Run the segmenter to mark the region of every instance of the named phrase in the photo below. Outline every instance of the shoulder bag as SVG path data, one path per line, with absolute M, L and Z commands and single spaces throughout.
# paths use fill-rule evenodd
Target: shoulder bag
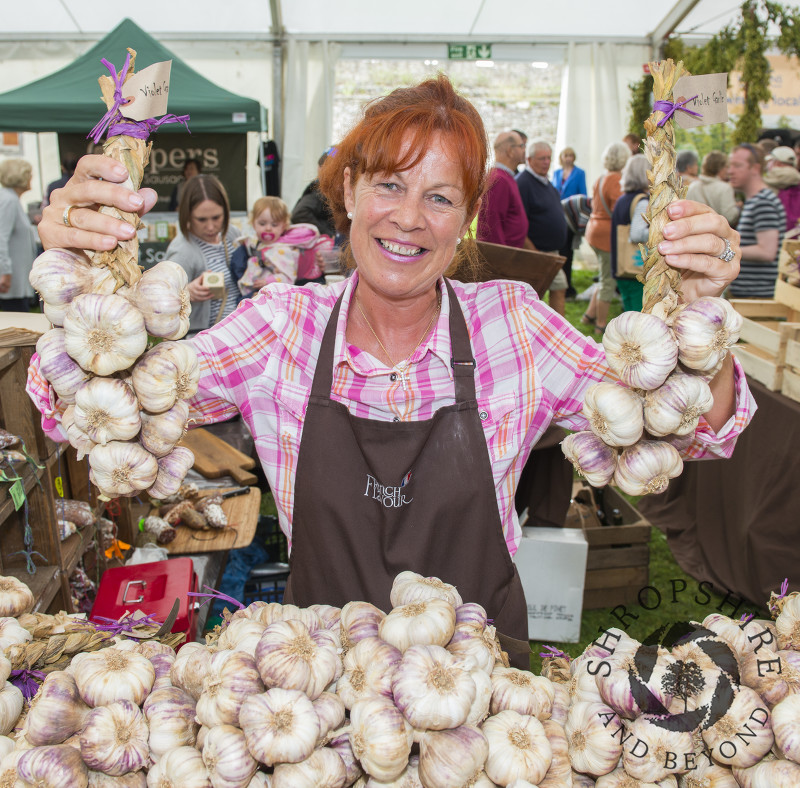
M 637 204 L 647 195 L 639 194 L 633 199 L 630 210 L 630 223 L 626 225 L 617 225 L 616 230 L 616 275 L 620 278 L 635 278 L 643 271 L 643 261 L 639 245 L 630 241 L 630 233 L 634 214 Z

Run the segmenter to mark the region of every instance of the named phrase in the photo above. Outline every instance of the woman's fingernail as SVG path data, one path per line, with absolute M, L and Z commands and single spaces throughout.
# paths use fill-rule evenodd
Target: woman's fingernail
M 118 243 L 118 239 L 110 236 L 102 236 L 102 245 L 109 249 L 113 249 Z
M 112 173 L 115 177 L 123 177 L 128 175 L 127 169 L 123 165 L 118 165 L 113 168 Z
M 669 241 L 663 241 L 659 244 L 658 249 L 662 255 L 671 252 L 673 249 L 673 243 Z
M 134 207 L 139 208 L 144 204 L 143 198 L 137 194 L 132 194 L 130 197 L 130 202 Z
M 121 234 L 126 236 L 130 238 L 135 234 L 136 230 L 132 225 L 125 223 L 121 229 Z

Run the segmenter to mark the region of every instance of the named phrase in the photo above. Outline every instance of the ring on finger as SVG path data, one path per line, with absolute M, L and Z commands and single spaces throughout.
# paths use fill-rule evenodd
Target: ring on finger
M 735 252 L 732 250 L 730 242 L 728 239 L 720 239 L 724 241 L 725 247 L 722 253 L 717 256 L 720 259 L 727 263 L 732 261 L 735 256 Z
M 77 206 L 70 204 L 65 207 L 62 217 L 64 225 L 68 227 L 73 227 L 70 221 L 70 214 L 72 210 Z

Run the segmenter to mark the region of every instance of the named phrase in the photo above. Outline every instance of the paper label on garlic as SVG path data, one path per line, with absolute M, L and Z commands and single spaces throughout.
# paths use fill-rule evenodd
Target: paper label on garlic
M 129 103 L 124 104 L 121 110 L 124 116 L 136 121 L 143 121 L 150 118 L 157 118 L 167 113 L 170 75 L 172 60 L 152 64 L 133 75 L 125 81 L 123 88 L 123 96 Z
M 683 106 L 695 113 L 699 113 L 700 118 L 678 109 L 672 117 L 681 128 L 687 129 L 728 122 L 727 73 L 682 76 L 675 84 L 673 91 L 673 100 L 677 103 L 686 102 Z

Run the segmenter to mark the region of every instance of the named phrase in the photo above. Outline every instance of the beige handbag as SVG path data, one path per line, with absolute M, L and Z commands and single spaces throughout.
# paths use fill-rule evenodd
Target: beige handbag
M 627 225 L 618 225 L 616 229 L 616 277 L 621 278 L 635 278 L 643 271 L 643 260 L 638 244 L 630 241 L 630 232 L 636 205 L 647 196 L 639 193 L 632 202 L 630 210 L 631 223 Z

